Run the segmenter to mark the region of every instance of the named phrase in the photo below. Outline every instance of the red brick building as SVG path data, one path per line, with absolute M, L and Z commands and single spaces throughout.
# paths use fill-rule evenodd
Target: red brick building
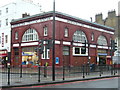
M 92 63 L 92 62 L 100 64 L 106 64 L 110 63 L 110 59 L 106 59 L 110 54 L 110 42 L 113 38 L 114 33 L 114 29 L 106 26 L 95 23 L 85 20 L 66 14 L 59 12 L 55 12 L 55 61 L 56 65 L 60 66 L 64 64 L 64 65 L 69 66 L 78 66 L 84 64 L 82 63 L 86 64 L 88 62 Z M 19 65 L 25 61 L 27 61 L 31 62 L 31 64 L 35 65 L 38 60 L 38 53 L 37 55 L 34 48 L 38 47 L 39 40 L 45 39 L 43 40 L 52 40 L 52 35 L 53 27 L 52 29 L 53 23 L 53 12 L 51 11 L 52 12 L 48 12 L 31 16 L 11 21 L 12 28 L 12 32 L 11 51 L 11 62 L 13 66 L 15 66 Z M 52 48 L 48 49 L 44 48 L 44 52 L 41 56 L 40 61 L 41 65 L 43 65 L 47 62 L 50 65 L 52 65 Z M 84 48 L 85 44 L 86 41 L 87 45 L 86 43 L 86 49 Z M 46 45 L 48 44 L 44 41 L 44 44 Z

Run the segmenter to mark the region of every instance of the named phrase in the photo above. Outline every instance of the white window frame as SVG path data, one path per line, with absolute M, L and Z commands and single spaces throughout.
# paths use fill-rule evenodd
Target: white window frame
M 86 34 L 81 30 L 78 30 L 74 33 L 73 38 L 74 43 L 75 42 L 79 42 L 84 43 L 86 39 L 87 42 Z
M 48 36 L 48 27 L 46 26 L 42 29 L 44 29 L 44 36 Z
M 64 29 L 64 37 L 68 37 L 69 35 L 68 36 L 69 31 L 67 27 Z
M 107 43 L 107 40 L 105 36 L 101 35 L 98 37 L 97 44 L 100 45 L 105 45 L 106 47 Z
M 38 34 L 35 29 L 28 29 L 24 34 L 22 38 L 22 42 L 37 41 L 38 41 Z
M 73 47 L 73 56 L 88 56 L 88 48 L 86 48 L 86 54 L 81 54 L 81 48 L 83 47 Z M 79 48 L 80 52 L 79 54 L 75 54 L 75 48 Z

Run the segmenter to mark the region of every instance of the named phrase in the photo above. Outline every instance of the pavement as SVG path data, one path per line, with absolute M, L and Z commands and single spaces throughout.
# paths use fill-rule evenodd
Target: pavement
M 111 70 L 108 70 L 100 72 L 99 71 L 91 72 L 88 73 L 84 72 L 84 73 L 79 70 L 81 68 L 73 70 L 69 71 L 71 70 L 65 70 L 63 73 L 63 69 L 58 68 L 58 69 L 55 70 L 55 81 L 52 80 L 53 76 L 52 78 L 52 68 L 48 67 L 46 72 L 44 68 L 41 68 L 40 77 L 40 79 L 38 73 L 38 68 L 23 68 L 22 70 L 22 74 L 20 74 L 20 68 L 15 68 L 11 69 L 10 77 L 10 81 L 8 85 L 8 69 L 4 68 L 5 69 L 0 68 L 0 87 L 2 88 L 19 87 L 29 86 L 40 85 L 52 84 L 59 83 L 69 82 L 80 81 L 86 80 L 99 79 L 103 78 L 118 77 L 120 76 L 119 71 L 120 70 L 113 71 L 113 73 L 111 73 Z M 38 80 L 39 78 L 39 82 Z M 79 71 L 81 72 L 78 72 Z M 45 74 L 46 73 L 48 74 Z

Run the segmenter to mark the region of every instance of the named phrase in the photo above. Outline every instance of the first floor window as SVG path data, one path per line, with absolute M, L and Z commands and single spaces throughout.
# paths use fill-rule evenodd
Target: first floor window
M 105 36 L 101 35 L 98 37 L 97 44 L 100 45 L 107 45 L 107 40 Z
M 81 49 L 81 54 L 86 54 L 86 49 L 87 48 L 83 47 Z
M 73 55 L 81 56 L 82 55 L 88 55 L 88 48 L 85 49 L 84 47 L 73 47 Z
M 74 52 L 76 53 L 74 54 L 80 54 L 80 48 L 78 47 L 76 47 Z
M 28 29 L 24 34 L 22 38 L 22 42 L 35 41 L 39 40 L 38 39 L 38 34 L 36 30 L 34 29 Z M 18 36 L 16 31 L 16 37 Z M 16 39 L 17 39 L 18 38 L 16 38 Z

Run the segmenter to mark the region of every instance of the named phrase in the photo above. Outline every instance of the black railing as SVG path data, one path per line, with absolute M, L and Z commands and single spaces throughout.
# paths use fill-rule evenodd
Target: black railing
M 24 85 L 26 83 L 27 85 L 29 80 L 29 83 L 44 82 L 48 82 L 52 81 L 52 67 L 50 66 L 44 66 L 30 67 L 32 68 L 23 67 L 21 64 L 21 67 L 11 68 L 13 67 L 3 68 L 2 69 L 2 73 L 0 74 L 3 74 L 2 79 L 3 86 L 4 85 L 9 85 L 14 83 L 15 84 L 17 82 L 22 83 L 23 81 Z M 55 70 L 55 74 L 56 80 L 62 81 L 63 80 L 73 79 L 95 77 L 102 77 L 103 75 L 105 76 L 118 75 L 118 68 L 115 67 L 115 65 L 96 65 L 93 67 L 88 66 L 90 65 L 84 65 L 80 66 L 73 67 L 67 66 L 59 66 L 61 67 L 56 66 Z

